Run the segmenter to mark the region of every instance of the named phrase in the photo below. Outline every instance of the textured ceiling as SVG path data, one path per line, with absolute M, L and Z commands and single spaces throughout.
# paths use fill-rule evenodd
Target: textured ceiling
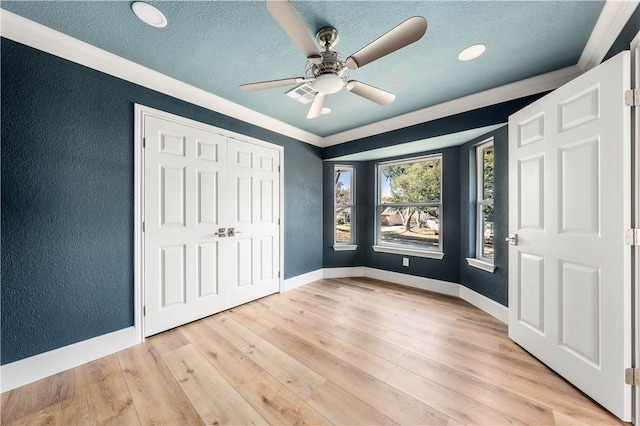
M 303 105 L 284 95 L 288 87 L 246 94 L 237 87 L 244 83 L 300 76 L 304 75 L 305 58 L 271 17 L 263 1 L 150 1 L 165 14 L 169 23 L 165 29 L 153 28 L 139 21 L 131 11 L 130 1 L 14 1 L 2 1 L 0 7 L 63 33 L 319 136 L 326 136 L 458 98 L 467 95 L 576 64 L 598 19 L 605 2 L 597 1 L 294 1 L 294 5 L 312 36 L 322 26 L 334 26 L 340 32 L 340 40 L 335 49 L 347 56 L 411 16 L 422 15 L 428 20 L 428 30 L 423 40 L 351 73 L 350 77 L 395 93 L 397 101 L 387 106 L 380 106 L 344 90 L 328 97 L 325 106 L 332 108 L 332 113 L 313 120 L 305 119 L 309 105 Z M 487 44 L 487 52 L 476 61 L 460 62 L 456 57 L 463 48 L 476 43 Z

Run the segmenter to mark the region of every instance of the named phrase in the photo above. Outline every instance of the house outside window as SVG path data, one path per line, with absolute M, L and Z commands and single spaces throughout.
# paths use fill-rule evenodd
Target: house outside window
M 476 250 L 475 258 L 467 258 L 469 265 L 491 272 L 495 271 L 494 260 L 495 255 L 494 234 L 494 195 L 495 191 L 494 178 L 494 142 L 492 138 L 479 144 L 476 148 L 476 210 L 475 214 L 476 220 L 475 232 Z
M 358 247 L 355 243 L 355 202 L 355 170 L 354 166 L 344 165 L 336 165 L 334 168 L 334 250 L 354 250 Z
M 377 168 L 376 241 L 375 251 L 441 259 L 444 255 L 442 251 L 442 154 L 378 163 Z

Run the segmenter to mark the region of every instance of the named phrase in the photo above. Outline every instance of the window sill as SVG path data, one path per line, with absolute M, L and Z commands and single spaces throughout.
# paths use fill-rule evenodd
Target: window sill
M 376 245 L 372 246 L 373 250 L 377 252 L 406 255 L 440 260 L 444 257 L 444 253 L 435 251 L 424 251 L 393 247 Z
M 336 251 L 354 251 L 356 250 L 358 246 L 357 245 L 337 244 L 335 245 L 333 245 L 333 250 Z
M 475 258 L 466 258 L 468 265 L 483 270 L 487 272 L 494 273 L 494 272 L 496 268 L 494 264 Z

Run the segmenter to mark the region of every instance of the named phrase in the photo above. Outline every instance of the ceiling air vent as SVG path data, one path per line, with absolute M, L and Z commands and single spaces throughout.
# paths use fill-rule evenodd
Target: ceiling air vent
M 286 93 L 286 95 L 304 104 L 307 104 L 312 102 L 317 92 L 311 85 L 307 83 L 303 83 L 303 84 L 293 89 Z

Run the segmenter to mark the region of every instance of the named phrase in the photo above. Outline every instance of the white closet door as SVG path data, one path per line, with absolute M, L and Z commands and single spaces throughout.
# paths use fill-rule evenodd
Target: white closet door
M 217 230 L 229 221 L 225 207 L 227 195 L 223 189 L 226 185 L 226 157 L 227 137 L 200 129 L 153 117 L 145 117 L 145 201 L 144 205 L 145 237 L 145 335 L 151 335 L 227 308 L 227 292 L 224 266 L 227 262 L 228 242 L 216 235 Z
M 509 335 L 515 341 L 620 418 L 629 421 L 631 412 L 631 388 L 624 383 L 624 371 L 631 362 L 631 286 L 630 247 L 625 245 L 624 234 L 630 223 L 631 201 L 630 109 L 624 105 L 624 92 L 630 86 L 629 53 L 623 52 L 511 116 L 509 120 L 509 172 L 510 232 L 517 235 L 517 245 L 509 245 Z
M 232 305 L 238 305 L 277 292 L 279 288 L 280 241 L 279 237 L 280 207 L 280 158 L 277 150 L 230 138 L 228 153 L 228 172 L 230 195 L 230 203 L 227 207 L 232 217 L 232 226 L 235 235 L 228 238 L 231 244 L 228 261 L 231 268 L 229 272 L 229 292 Z

